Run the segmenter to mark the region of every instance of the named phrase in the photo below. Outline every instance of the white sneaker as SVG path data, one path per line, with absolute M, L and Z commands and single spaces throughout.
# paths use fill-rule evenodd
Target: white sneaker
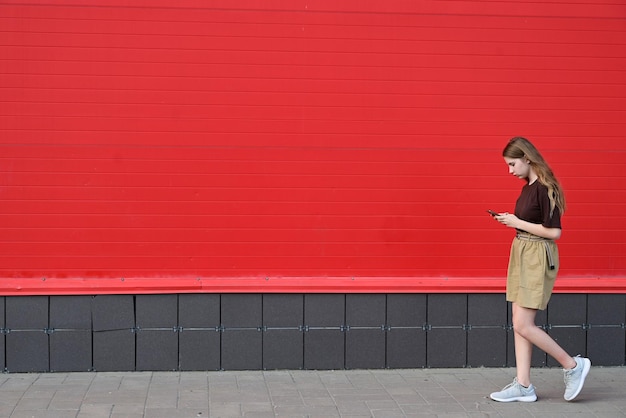
M 503 388 L 502 391 L 496 392 L 490 394 L 491 399 L 501 402 L 511 402 L 515 401 L 526 402 L 533 402 L 537 400 L 534 386 L 532 384 L 527 388 L 518 383 L 517 378 L 514 378 L 513 382 Z
M 577 364 L 573 369 L 564 369 L 564 382 L 566 387 L 564 395 L 564 400 L 570 401 L 577 397 L 583 387 L 585 379 L 590 370 L 591 364 L 590 359 L 577 356 L 573 358 Z

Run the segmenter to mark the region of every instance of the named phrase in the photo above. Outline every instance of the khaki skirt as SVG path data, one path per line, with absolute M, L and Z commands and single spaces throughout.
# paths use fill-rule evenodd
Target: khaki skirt
M 511 248 L 508 270 L 506 299 L 522 307 L 533 309 L 545 310 L 551 296 L 559 267 L 558 247 L 554 241 L 528 234 L 519 233 L 514 239 Z

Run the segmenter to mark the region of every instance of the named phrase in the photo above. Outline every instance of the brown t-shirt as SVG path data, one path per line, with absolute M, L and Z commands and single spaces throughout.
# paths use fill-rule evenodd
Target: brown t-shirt
M 515 210 L 515 214 L 518 218 L 531 223 L 540 224 L 547 228 L 561 228 L 561 215 L 558 207 L 555 207 L 552 216 L 550 216 L 550 202 L 547 187 L 537 180 L 531 184 L 528 184 L 523 187 L 520 195 L 516 203 Z

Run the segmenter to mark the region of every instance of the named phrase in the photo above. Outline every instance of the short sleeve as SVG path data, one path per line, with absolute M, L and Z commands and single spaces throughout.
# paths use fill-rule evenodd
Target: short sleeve
M 539 205 L 541 210 L 542 216 L 542 225 L 547 228 L 561 228 L 561 216 L 559 208 L 555 206 L 555 207 L 551 215 L 550 201 L 547 187 L 543 186 L 543 187 L 538 188 L 539 196 L 538 195 Z

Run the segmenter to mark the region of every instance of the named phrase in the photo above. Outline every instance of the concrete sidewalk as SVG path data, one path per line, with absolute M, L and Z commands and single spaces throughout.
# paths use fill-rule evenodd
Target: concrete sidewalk
M 25 374 L 0 374 L 0 417 L 125 417 L 439 417 L 626 417 L 626 367 L 592 367 L 583 391 L 574 402 L 566 402 L 563 398 L 563 374 L 559 368 L 533 369 L 532 374 L 539 398 L 535 403 L 497 403 L 488 398 L 489 393 L 500 389 L 512 380 L 515 370 L 507 368 L 447 369 L 304 371 L 150 372 L 104 372 Z

